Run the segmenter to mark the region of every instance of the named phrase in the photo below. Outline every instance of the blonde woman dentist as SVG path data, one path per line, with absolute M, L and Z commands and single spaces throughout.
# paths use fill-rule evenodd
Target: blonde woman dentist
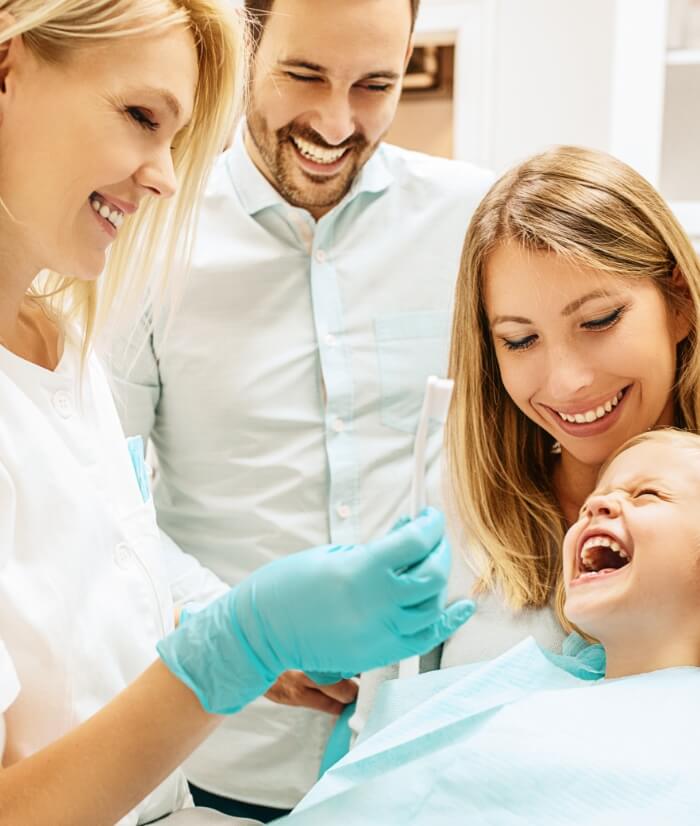
M 450 553 L 440 514 L 430 511 L 367 546 L 316 548 L 269 565 L 172 632 L 173 602 L 160 570 L 158 533 L 140 455 L 126 446 L 104 377 L 90 350 L 91 338 L 120 307 L 131 307 L 159 247 L 165 266 L 177 254 L 204 176 L 230 131 L 236 106 L 242 59 L 236 25 L 220 0 L 0 0 L 0 673 L 3 767 L 0 771 L 0 824 L 75 826 L 149 823 L 189 805 L 188 789 L 176 766 L 214 729 L 223 713 L 232 713 L 263 692 L 287 669 L 302 669 L 328 681 L 431 649 L 470 616 L 469 602 L 443 608 Z

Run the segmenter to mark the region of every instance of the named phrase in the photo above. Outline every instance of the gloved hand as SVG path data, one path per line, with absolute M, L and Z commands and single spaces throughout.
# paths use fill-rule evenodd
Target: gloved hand
M 444 519 L 439 512 L 429 508 L 417 518 L 376 541 L 356 546 L 325 546 L 294 554 L 264 566 L 207 608 L 190 616 L 186 622 L 158 644 L 159 654 L 171 671 L 194 691 L 206 711 L 231 714 L 267 690 L 282 672 L 292 669 L 349 676 L 428 651 L 440 644 L 470 617 L 475 607 L 468 599 L 444 608 L 446 586 L 450 564 L 450 548 L 444 537 Z

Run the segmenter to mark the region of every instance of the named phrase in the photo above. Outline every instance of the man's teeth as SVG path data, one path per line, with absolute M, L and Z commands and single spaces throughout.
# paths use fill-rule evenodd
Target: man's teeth
M 328 149 L 309 142 L 299 137 L 293 137 L 292 139 L 299 152 L 305 157 L 319 164 L 331 164 L 336 162 L 347 152 L 347 147 L 333 150 Z
M 620 546 L 618 542 L 608 536 L 602 535 L 597 535 L 588 538 L 584 543 L 581 550 L 581 562 L 587 572 L 600 573 L 594 569 L 595 554 L 592 549 L 603 547 L 609 548 L 624 560 L 629 561 L 629 554 Z
M 579 413 L 573 414 L 568 414 L 557 411 L 561 419 L 568 422 L 581 424 L 586 423 L 591 423 L 603 417 L 612 411 L 623 397 L 623 391 L 619 391 L 615 396 L 596 408 Z
M 109 206 L 95 195 L 93 195 L 90 202 L 92 209 L 111 223 L 116 229 L 120 228 L 124 219 L 124 214 L 119 210 L 113 207 Z

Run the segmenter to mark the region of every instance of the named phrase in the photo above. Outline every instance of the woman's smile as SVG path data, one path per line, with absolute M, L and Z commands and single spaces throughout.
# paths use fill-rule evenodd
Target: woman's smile
M 126 202 L 118 201 L 109 196 L 109 198 L 96 191 L 89 196 L 89 204 L 93 214 L 99 226 L 108 236 L 111 240 L 115 238 L 125 219 L 125 213 L 132 213 L 136 211 L 137 207 Z
M 616 424 L 621 417 L 623 408 L 633 385 L 627 385 L 615 393 L 606 395 L 604 399 L 559 407 L 554 407 L 544 404 L 537 405 L 545 409 L 549 418 L 555 426 L 569 435 L 582 438 L 596 436 L 606 432 Z

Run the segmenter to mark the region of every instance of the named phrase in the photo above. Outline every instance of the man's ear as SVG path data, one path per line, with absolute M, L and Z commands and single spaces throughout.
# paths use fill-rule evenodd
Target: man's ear
M 678 264 L 676 264 L 672 272 L 671 281 L 674 296 L 673 317 L 676 342 L 679 343 L 685 339 L 696 324 L 696 312 L 690 290 L 687 281 Z

